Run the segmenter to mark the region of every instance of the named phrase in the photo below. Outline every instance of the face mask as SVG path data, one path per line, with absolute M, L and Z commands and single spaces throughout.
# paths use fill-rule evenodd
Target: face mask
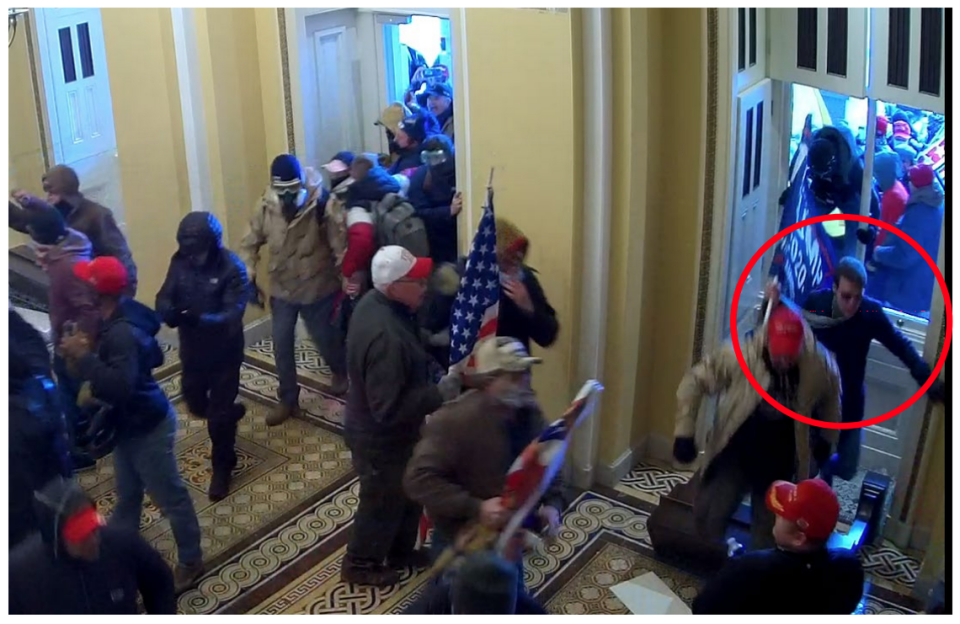
M 534 400 L 534 395 L 529 389 L 517 387 L 506 391 L 497 397 L 498 401 L 503 405 L 511 409 L 521 409 L 532 404 Z

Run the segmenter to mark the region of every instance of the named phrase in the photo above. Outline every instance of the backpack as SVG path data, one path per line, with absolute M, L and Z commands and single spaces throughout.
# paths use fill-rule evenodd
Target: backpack
M 377 248 L 389 245 L 397 245 L 405 248 L 416 257 L 429 257 L 429 245 L 426 228 L 422 219 L 417 215 L 414 207 L 399 194 L 389 193 L 378 203 L 373 208 Z

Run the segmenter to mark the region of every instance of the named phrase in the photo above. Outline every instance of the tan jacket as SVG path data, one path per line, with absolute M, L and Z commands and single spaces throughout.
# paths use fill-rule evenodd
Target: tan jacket
M 309 304 L 318 301 L 341 289 L 337 260 L 331 242 L 336 236 L 336 220 L 317 216 L 317 200 L 322 192 L 319 175 L 315 170 L 307 169 L 308 198 L 305 207 L 291 222 L 287 222 L 275 193 L 269 187 L 260 200 L 250 223 L 250 229 L 240 244 L 239 254 L 252 280 L 256 278 L 261 246 L 267 245 L 269 254 L 270 295 L 290 303 Z
M 736 432 L 754 412 L 763 399 L 750 384 L 739 365 L 732 344 L 728 342 L 718 352 L 708 355 L 688 371 L 677 390 L 678 410 L 676 417 L 675 437 L 694 437 L 701 400 L 704 395 L 719 395 L 716 422 L 708 437 L 702 468 L 703 472 L 726 446 Z M 809 327 L 805 325 L 805 346 L 799 362 L 800 376 L 796 405 L 785 405 L 802 416 L 830 422 L 841 422 L 839 373 L 833 356 L 816 341 Z M 748 367 L 759 384 L 766 390 L 771 386 L 771 375 L 763 360 L 764 332 L 756 331 L 751 338 L 741 339 L 740 346 Z M 809 425 L 795 421 L 796 456 L 798 465 L 797 478 L 802 480 L 809 477 L 811 462 Z M 819 434 L 835 448 L 839 435 L 839 430 L 819 428 Z

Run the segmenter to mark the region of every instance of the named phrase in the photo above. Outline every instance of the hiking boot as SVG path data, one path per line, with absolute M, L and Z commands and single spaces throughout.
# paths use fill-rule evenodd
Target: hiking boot
M 383 565 L 373 566 L 365 566 L 359 567 L 344 561 L 341 571 L 341 580 L 347 583 L 359 585 L 367 585 L 382 588 L 394 585 L 399 582 L 399 574 L 395 571 Z
M 403 569 L 407 568 L 424 569 L 431 567 L 433 565 L 433 561 L 428 551 L 424 549 L 417 549 L 403 556 L 393 557 L 388 557 L 387 562 L 388 566 L 392 569 Z
M 336 396 L 341 396 L 347 393 L 348 387 L 348 380 L 347 376 L 334 374 L 329 389 L 330 393 Z
M 283 423 L 292 417 L 299 417 L 300 413 L 300 409 L 299 405 L 288 405 L 281 403 L 276 406 L 268 415 L 266 419 L 266 424 L 269 426 L 277 426 Z
M 191 565 L 177 564 L 174 570 L 174 577 L 175 593 L 179 594 L 194 586 L 201 576 L 205 571 L 204 563 L 201 561 Z
M 226 498 L 229 493 L 230 485 L 232 477 L 232 471 L 224 469 L 214 469 L 210 484 L 208 491 L 208 497 L 210 501 L 217 502 Z

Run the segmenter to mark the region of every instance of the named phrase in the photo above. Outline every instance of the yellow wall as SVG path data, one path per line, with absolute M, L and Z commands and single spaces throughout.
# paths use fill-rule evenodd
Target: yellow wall
M 101 10 L 108 70 L 110 77 L 114 119 L 124 201 L 126 207 L 127 237 L 138 266 L 140 283 L 138 298 L 152 305 L 166 272 L 170 257 L 176 248 L 176 229 L 181 218 L 189 210 L 190 202 L 183 138 L 182 120 L 171 16 L 170 9 L 105 9 Z
M 42 192 L 41 177 L 45 170 L 41 147 L 40 126 L 36 105 L 27 48 L 27 40 L 30 35 L 26 21 L 21 16 L 15 40 L 9 49 L 8 66 L 8 155 L 9 159 L 8 180 L 10 190 L 22 189 L 37 194 Z M 9 247 L 24 243 L 28 240 L 26 236 L 9 229 Z
M 495 167 L 496 213 L 516 222 L 531 240 L 530 264 L 539 271 L 539 278 L 553 307 L 557 310 L 561 327 L 559 340 L 545 355 L 545 362 L 533 377 L 547 414 L 559 414 L 572 397 L 576 311 L 579 305 L 576 296 L 580 268 L 575 245 L 582 201 L 575 180 L 578 155 L 574 117 L 581 98 L 574 90 L 573 57 L 580 52 L 573 47 L 573 24 L 570 14 L 547 14 L 529 10 L 505 9 L 465 9 L 462 17 L 466 35 L 466 51 L 469 70 L 469 101 L 465 104 L 469 115 L 473 195 L 471 199 L 477 221 L 490 168 Z
M 914 520 L 914 526 L 920 533 L 934 534 L 938 520 L 942 522 L 946 484 L 945 440 L 946 436 L 945 427 L 945 415 L 942 406 L 933 406 L 938 416 L 935 430 L 930 432 L 929 461 L 922 482 Z

